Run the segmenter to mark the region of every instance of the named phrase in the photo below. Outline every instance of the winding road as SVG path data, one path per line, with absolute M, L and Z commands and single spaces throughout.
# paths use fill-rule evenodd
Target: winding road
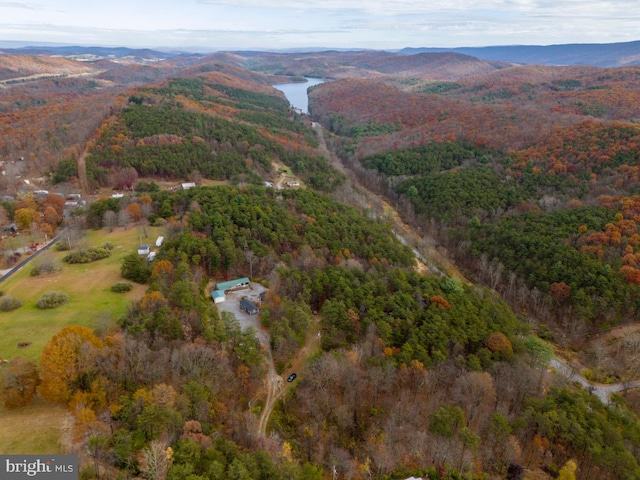
M 444 256 L 437 251 L 430 240 L 422 238 L 409 226 L 402 221 L 396 211 L 382 197 L 351 181 L 352 193 L 352 203 L 368 209 L 374 217 L 384 214 L 386 218 L 390 213 L 395 235 L 403 244 L 411 247 L 418 261 L 427 265 L 433 274 L 455 276 L 468 282 L 462 273 Z M 551 367 L 570 381 L 577 382 L 590 392 L 595 395 L 605 404 L 610 404 L 610 394 L 640 387 L 640 380 L 613 384 L 598 384 L 591 382 L 562 360 L 554 357 L 549 363 Z M 258 433 L 266 438 L 268 422 L 275 404 L 287 391 L 285 379 L 277 373 L 268 341 L 264 338 L 260 338 L 268 353 L 267 361 L 269 372 L 265 381 L 266 401 L 258 422 Z M 307 336 L 305 344 L 291 363 L 288 373 L 299 371 L 308 358 L 320 347 L 320 338 L 319 319 L 314 316 L 314 327 Z M 318 136 L 320 153 L 336 168 L 351 178 L 341 160 L 328 149 L 324 136 L 323 127 L 315 121 L 311 123 Z M 371 205 L 376 205 L 378 209 L 373 209 Z
M 610 394 L 640 387 L 640 380 L 628 382 L 623 382 L 612 384 L 600 384 L 591 382 L 566 363 L 558 358 L 553 358 L 548 364 L 559 373 L 564 376 L 569 380 L 578 383 L 591 393 L 599 398 L 605 404 L 610 404 Z

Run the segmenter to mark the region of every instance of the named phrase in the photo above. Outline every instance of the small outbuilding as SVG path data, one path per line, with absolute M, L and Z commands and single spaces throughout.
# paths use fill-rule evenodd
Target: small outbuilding
M 156 252 L 152 251 L 151 252 L 150 251 L 146 257 L 146 258 L 149 263 L 153 261 L 156 257 Z
M 239 306 L 241 311 L 245 311 L 248 315 L 256 315 L 258 312 L 258 308 L 254 303 L 247 299 L 242 299 Z
M 211 297 L 213 300 L 215 304 L 221 303 L 226 301 L 226 297 L 223 291 L 219 290 L 215 290 L 211 292 Z
M 164 237 L 162 236 L 158 236 L 155 243 L 156 247 L 161 247 L 164 241 Z
M 140 255 L 145 255 L 145 256 L 149 255 L 150 251 L 150 245 L 146 244 L 142 244 L 144 245 L 140 245 L 137 249 L 137 253 Z

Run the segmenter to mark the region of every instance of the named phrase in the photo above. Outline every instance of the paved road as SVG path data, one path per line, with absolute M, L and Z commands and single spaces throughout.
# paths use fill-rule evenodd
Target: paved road
M 49 249 L 53 245 L 66 233 L 66 229 L 63 229 L 58 235 L 46 244 L 41 248 L 36 251 L 31 255 L 21 261 L 11 269 L 3 271 L 3 274 L 0 278 L 0 282 L 2 282 L 18 271 L 22 268 L 29 262 L 35 258 L 39 255 L 44 251 Z
M 610 403 L 610 394 L 640 387 L 640 381 L 626 382 L 611 384 L 600 384 L 591 382 L 572 368 L 566 363 L 556 358 L 555 358 L 550 361 L 549 365 L 571 381 L 579 383 L 586 389 L 599 398 L 602 402 L 606 404 Z

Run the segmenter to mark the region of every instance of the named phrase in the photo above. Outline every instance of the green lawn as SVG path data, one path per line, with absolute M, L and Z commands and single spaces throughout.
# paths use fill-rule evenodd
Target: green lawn
M 92 328 L 109 328 L 125 311 L 130 302 L 141 297 L 147 287 L 134 284 L 134 289 L 126 294 L 111 293 L 110 286 L 123 280 L 120 276 L 120 265 L 123 257 L 136 248 L 140 242 L 153 244 L 157 236 L 162 233 L 162 229 L 146 227 L 148 238 L 143 238 L 140 228 L 131 228 L 124 230 L 120 228 L 111 233 L 105 230 L 95 231 L 87 231 L 83 243 L 87 246 L 98 246 L 109 240 L 114 246 L 111 257 L 87 264 L 71 265 L 61 262 L 65 252 L 55 252 L 54 248 L 51 252 L 59 258 L 62 268 L 61 272 L 33 277 L 29 275 L 32 267 L 28 264 L 19 272 L 0 284 L 0 288 L 4 293 L 20 299 L 23 303 L 22 307 L 12 312 L 0 312 L 0 357 L 9 360 L 18 355 L 38 362 L 42 350 L 50 338 L 67 325 L 80 325 Z M 40 310 L 35 307 L 35 303 L 42 294 L 48 291 L 58 291 L 66 293 L 71 297 L 71 302 L 63 306 L 50 310 Z M 18 348 L 19 342 L 32 342 L 27 348 Z
M 132 301 L 141 298 L 147 286 L 134 284 L 134 289 L 126 294 L 111 293 L 110 286 L 123 280 L 120 276 L 121 260 L 141 243 L 154 244 L 156 237 L 163 233 L 163 229 L 146 227 L 147 238 L 139 228 L 94 231 L 87 231 L 82 243 L 86 247 L 99 246 L 108 241 L 115 245 L 111 257 L 83 265 L 69 265 L 61 261 L 66 252 L 52 252 L 61 262 L 62 272 L 35 277 L 29 276 L 32 266 L 28 264 L 19 272 L 0 284 L 0 290 L 23 301 L 23 307 L 12 312 L 0 312 L 0 357 L 9 360 L 17 356 L 33 360 L 38 364 L 42 350 L 51 337 L 67 325 L 82 325 L 93 329 L 111 327 Z M 68 414 L 64 406 L 46 403 L 36 397 L 30 406 L 15 410 L 6 410 L 0 407 L 0 454 L 49 454 L 64 453 L 61 436 Z M 71 298 L 71 302 L 59 308 L 50 310 L 38 310 L 34 304 L 42 294 L 48 291 L 59 291 L 67 293 Z M 21 349 L 17 346 L 19 342 L 33 342 L 30 346 Z

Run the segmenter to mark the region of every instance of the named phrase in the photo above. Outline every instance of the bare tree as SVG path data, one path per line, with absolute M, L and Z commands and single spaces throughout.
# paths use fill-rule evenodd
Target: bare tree
M 141 468 L 144 473 L 144 477 L 150 480 L 166 480 L 168 471 L 170 464 L 170 459 L 166 442 L 155 440 L 150 443 L 150 445 L 142 451 L 142 457 Z
M 118 223 L 118 216 L 115 212 L 111 210 L 108 210 L 104 213 L 103 218 L 103 225 L 108 228 L 111 233 L 117 225 Z
M 253 279 L 253 265 L 257 258 L 255 254 L 252 250 L 246 250 L 244 251 L 245 258 L 249 264 L 250 269 L 250 273 L 249 277 Z
M 126 229 L 126 228 L 131 220 L 131 216 L 127 210 L 123 208 L 118 213 L 118 226 L 120 226 Z

